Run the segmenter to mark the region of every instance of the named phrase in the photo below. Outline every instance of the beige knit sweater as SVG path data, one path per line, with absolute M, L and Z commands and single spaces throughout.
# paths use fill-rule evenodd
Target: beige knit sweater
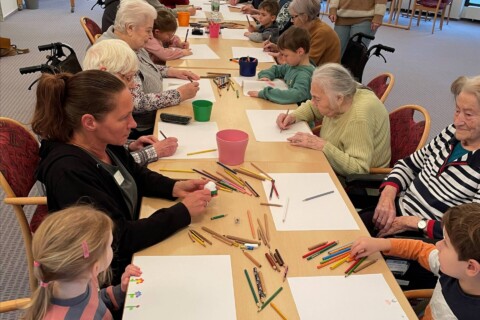
M 359 23 L 363 21 L 369 20 L 373 22 L 381 24 L 386 10 L 386 4 L 387 0 L 330 0 L 330 15 L 337 15 L 336 25 L 351 25 Z
M 337 174 L 342 175 L 368 173 L 370 167 L 389 167 L 391 155 L 390 144 L 390 134 L 389 115 L 383 104 L 371 90 L 361 88 L 357 90 L 354 96 L 351 108 L 344 114 L 331 118 L 322 116 L 310 100 L 304 103 L 293 112 L 297 121 L 309 121 L 323 119 L 320 135 L 326 142 L 323 151 L 331 166 Z

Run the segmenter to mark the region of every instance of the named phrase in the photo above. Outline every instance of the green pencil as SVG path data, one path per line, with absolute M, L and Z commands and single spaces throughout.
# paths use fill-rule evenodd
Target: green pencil
M 259 302 L 254 290 L 253 286 L 251 281 L 247 270 L 245 268 L 244 271 L 246 277 L 251 291 L 254 299 L 257 306 L 259 306 Z
M 219 215 L 211 217 L 210 219 L 213 220 L 225 217 L 229 214 L 221 214 L 223 215 Z
M 367 257 L 364 257 L 360 259 L 357 264 L 353 266 L 354 267 L 350 269 L 345 275 L 345 277 L 347 277 L 353 273 L 360 265 L 361 264 L 365 261 Z
M 258 312 L 262 311 L 279 293 L 283 290 L 283 287 L 279 287 L 279 289 L 277 289 L 277 291 L 266 300 L 258 310 Z M 253 291 L 253 286 L 252 289 Z

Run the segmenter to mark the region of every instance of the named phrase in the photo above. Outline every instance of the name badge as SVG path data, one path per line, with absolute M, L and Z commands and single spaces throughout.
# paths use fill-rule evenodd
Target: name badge
M 122 174 L 119 170 L 117 170 L 114 175 L 114 178 L 119 186 L 121 186 L 125 179 L 124 178 Z

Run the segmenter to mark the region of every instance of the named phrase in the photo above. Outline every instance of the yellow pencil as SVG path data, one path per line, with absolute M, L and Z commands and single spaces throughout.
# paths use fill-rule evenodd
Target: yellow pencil
M 287 319 L 283 314 L 273 302 L 270 302 L 271 307 L 272 307 L 283 320 L 287 320 Z
M 188 153 L 187 152 L 187 156 L 199 154 L 204 153 L 213 152 L 218 150 L 216 149 L 207 149 L 209 150 L 204 150 Z
M 174 169 L 159 169 L 158 171 L 170 172 L 174 172 L 189 173 L 194 173 L 194 171 L 190 170 Z
M 344 263 L 348 260 L 349 256 L 347 256 L 342 259 L 341 259 L 331 266 L 330 265 L 330 270 L 334 270 L 335 269 Z

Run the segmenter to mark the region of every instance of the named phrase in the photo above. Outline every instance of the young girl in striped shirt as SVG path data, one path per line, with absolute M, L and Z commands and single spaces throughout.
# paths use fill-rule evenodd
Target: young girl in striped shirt
M 121 308 L 125 298 L 125 294 L 130 276 L 141 276 L 141 270 L 132 264 L 127 267 L 121 278 L 121 284 L 114 286 L 110 286 L 100 290 L 99 286 L 108 278 L 108 270 L 113 256 L 112 243 L 113 238 L 112 233 L 113 224 L 110 218 L 104 213 L 97 210 L 90 206 L 75 206 L 53 213 L 43 221 L 33 236 L 32 250 L 34 259 L 34 273 L 39 281 L 39 286 L 33 294 L 31 303 L 26 311 L 25 319 L 113 319 L 110 310 L 117 310 Z

